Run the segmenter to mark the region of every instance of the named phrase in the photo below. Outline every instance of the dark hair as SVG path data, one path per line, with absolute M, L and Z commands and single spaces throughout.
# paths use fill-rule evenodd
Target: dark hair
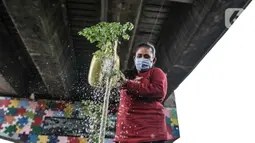
M 136 51 L 134 52 L 137 52 L 141 47 L 145 47 L 146 48 L 151 49 L 152 53 L 152 54 L 155 58 L 156 54 L 156 51 L 154 45 L 148 42 L 141 42 L 143 43 L 139 43 L 136 47 Z
M 138 44 L 137 44 L 135 52 L 136 53 L 138 49 L 142 48 L 140 47 L 144 47 L 150 49 L 151 49 L 152 53 L 152 54 L 155 58 L 156 52 L 154 45 L 148 42 L 143 42 Z M 127 79 L 135 79 L 138 72 L 137 71 L 135 65 L 133 68 L 124 70 L 123 74 L 124 74 Z

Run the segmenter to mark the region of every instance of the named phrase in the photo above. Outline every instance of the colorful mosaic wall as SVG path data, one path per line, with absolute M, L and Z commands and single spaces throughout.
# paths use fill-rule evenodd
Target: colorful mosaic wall
M 177 113 L 176 108 L 165 108 L 166 122 L 168 127 L 169 135 L 174 140 L 178 139 L 180 136 L 179 127 Z
M 41 100 L 36 102 L 25 99 L 14 99 L 6 97 L 0 97 L 0 136 L 9 137 L 16 139 L 21 140 L 27 143 L 85 143 L 87 142 L 87 138 L 80 136 L 66 136 L 44 135 L 42 134 L 43 126 L 43 122 L 46 117 L 55 117 L 76 118 L 81 118 L 82 114 L 75 112 L 75 111 L 79 110 L 81 106 L 81 102 L 76 102 L 72 104 L 59 101 L 53 101 Z M 113 143 L 111 139 L 106 139 L 105 142 L 108 143 Z
M 70 103 L 66 103 L 62 101 L 50 101 L 48 100 L 30 101 L 27 99 L 14 99 L 7 97 L 0 97 L 0 136 L 9 137 L 14 139 L 21 140 L 27 143 L 86 143 L 88 139 L 84 136 L 66 136 L 46 135 L 43 132 L 44 122 L 47 118 L 52 117 L 69 119 L 76 119 L 74 118 L 81 119 L 85 116 L 78 112 L 76 112 L 81 110 L 81 103 L 79 102 Z M 173 140 L 179 138 L 179 128 L 176 110 L 175 108 L 166 108 L 165 111 L 166 118 L 166 122 L 168 126 L 169 136 L 171 136 Z M 113 143 L 112 139 L 106 139 L 104 143 Z

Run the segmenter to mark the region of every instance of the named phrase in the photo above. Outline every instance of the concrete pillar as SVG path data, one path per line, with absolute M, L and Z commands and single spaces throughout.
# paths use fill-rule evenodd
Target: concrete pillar
M 0 32 L 1 30 L 0 39 L 0 93 L 11 94 L 21 94 L 25 92 L 26 91 L 25 72 L 19 61 L 18 57 L 16 57 L 12 51 L 12 50 L 15 45 L 10 36 L 6 30 L 3 23 L 0 20 Z

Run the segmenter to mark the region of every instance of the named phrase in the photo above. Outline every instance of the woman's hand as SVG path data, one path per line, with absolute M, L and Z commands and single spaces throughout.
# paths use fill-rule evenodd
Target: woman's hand
M 144 77 L 138 77 L 138 75 L 135 79 L 131 80 L 127 79 L 123 73 L 121 71 L 120 74 L 120 79 L 118 84 L 117 87 L 121 87 L 119 88 L 124 87 L 127 85 L 128 81 L 139 83 L 140 83 L 140 80 Z
M 128 81 L 139 83 L 141 82 L 139 81 L 143 78 L 141 77 L 137 77 L 133 80 L 129 80 L 124 77 L 122 78 L 121 78 L 120 82 L 120 86 L 123 87 L 125 87 L 127 85 Z
M 121 88 L 126 86 L 126 85 L 129 80 L 127 79 L 126 78 L 124 74 L 120 71 L 118 71 L 119 76 L 119 80 L 120 79 L 115 87 L 117 88 Z
M 126 76 L 121 76 L 120 79 L 119 83 L 121 87 L 125 87 L 127 84 L 127 83 L 129 80 L 124 77 Z
M 140 80 L 144 77 L 140 77 L 136 76 L 137 77 L 133 80 L 136 82 L 140 82 Z

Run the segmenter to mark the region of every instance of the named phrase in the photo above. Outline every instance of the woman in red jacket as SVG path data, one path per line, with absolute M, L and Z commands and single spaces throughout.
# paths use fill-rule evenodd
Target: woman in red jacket
M 120 92 L 120 102 L 118 112 L 117 122 L 116 129 L 116 135 L 114 141 L 120 143 L 163 143 L 171 138 L 168 135 L 166 123 L 165 118 L 163 111 L 164 106 L 162 104 L 163 101 L 167 92 L 167 79 L 165 73 L 161 69 L 153 67 L 156 60 L 155 55 L 155 50 L 154 46 L 149 43 L 143 43 L 138 45 L 138 46 L 134 60 L 135 62 L 135 70 L 127 72 L 125 73 L 126 79 L 122 79 L 121 84 L 122 84 L 122 88 Z

